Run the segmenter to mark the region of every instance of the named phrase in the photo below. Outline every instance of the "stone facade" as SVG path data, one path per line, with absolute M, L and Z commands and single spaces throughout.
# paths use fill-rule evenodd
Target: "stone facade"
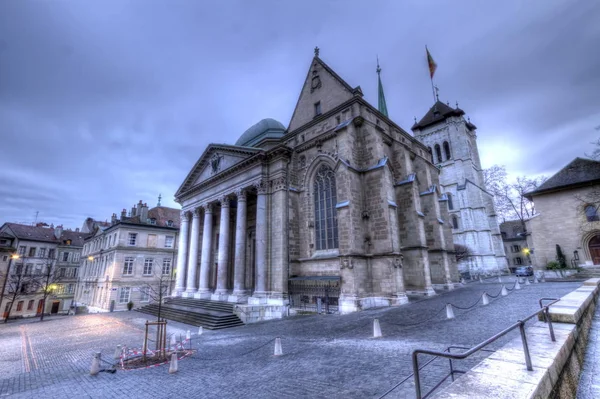
M 453 242 L 469 248 L 470 256 L 464 258 L 458 266 L 460 271 L 475 274 L 495 274 L 507 271 L 506 259 L 499 227 L 493 203 L 493 196 L 485 190 L 484 180 L 477 145 L 476 126 L 464 118 L 464 111 L 457 107 L 452 108 L 438 100 L 424 117 L 412 127 L 416 138 L 428 147 L 430 159 L 440 170 L 440 188 L 447 199 L 446 203 L 450 217 L 449 222 L 452 226 Z
M 508 266 L 512 274 L 520 266 L 527 266 L 531 265 L 531 258 L 527 251 L 528 250 L 528 246 L 525 228 L 526 223 L 519 220 L 513 221 L 506 221 L 500 224 L 500 229 L 506 255 Z
M 600 218 L 598 214 L 598 208 L 600 204 L 600 162 L 587 159 L 576 158 L 533 192 L 526 194 L 527 198 L 535 202 L 536 215 L 527 221 L 528 240 L 533 266 L 538 269 L 544 270 L 548 262 L 556 260 L 556 245 L 559 244 L 569 267 L 589 265 L 600 265 Z
M 140 201 L 127 216 L 124 209 L 119 220 L 114 213 L 110 224 L 96 224 L 93 233 L 85 242 L 83 249 L 81 278 L 77 288 L 76 300 L 79 305 L 85 305 L 92 311 L 126 310 L 128 302 L 133 302 L 136 308 L 157 301 L 161 296 L 166 297 L 172 293 L 179 227 L 179 210 L 160 206 L 150 209 Z
M 264 120 L 247 130 L 235 145 L 209 145 L 176 193 L 176 200 L 183 206 L 176 290 L 178 295 L 236 302 L 239 314 L 246 321 L 283 317 L 292 309 L 323 300 L 343 313 L 378 306 L 389 306 L 407 302 L 407 294 L 433 295 L 434 287 L 452 289 L 459 278 L 452 251 L 453 244 L 445 196 L 440 192 L 439 171 L 431 161 L 426 147 L 363 99 L 360 87 L 352 88 L 316 55 L 312 61 L 288 129 L 274 120 Z M 300 294 L 290 290 L 292 279 L 305 281 L 307 291 L 334 282 L 339 293 L 331 296 Z

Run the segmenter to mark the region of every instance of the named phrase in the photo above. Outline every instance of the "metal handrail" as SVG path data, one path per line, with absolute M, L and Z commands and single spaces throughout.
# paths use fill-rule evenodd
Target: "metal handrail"
M 521 329 L 520 330 L 527 370 L 532 372 L 533 368 L 525 331 L 525 322 L 537 316 L 542 312 L 545 320 L 549 325 L 549 330 L 551 339 L 554 343 L 555 338 L 551 319 L 548 314 L 550 306 L 561 300 L 556 298 L 543 298 L 539 301 L 541 309 L 523 319 L 519 320 L 512 325 L 484 341 L 464 352 L 454 354 L 444 351 L 445 352 L 422 349 L 416 349 L 412 354 L 413 372 L 415 383 L 416 399 L 425 399 L 446 380 L 449 376 L 455 374 L 451 372 L 447 375 L 431 390 L 423 396 L 421 392 L 418 357 L 419 354 L 423 354 L 447 358 L 451 360 L 460 360 L 468 357 L 517 328 Z M 542 306 L 543 301 L 552 300 L 546 306 Z

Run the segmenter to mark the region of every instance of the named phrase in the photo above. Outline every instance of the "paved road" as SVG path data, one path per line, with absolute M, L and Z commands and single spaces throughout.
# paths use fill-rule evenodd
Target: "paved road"
M 479 302 L 470 310 L 455 309 L 456 319 L 446 320 L 445 304 L 449 303 L 466 308 L 477 302 L 484 290 L 493 295 L 499 294 L 501 285 L 497 282 L 471 283 L 463 288 L 394 308 L 378 309 L 347 315 L 298 316 L 276 321 L 253 324 L 221 331 L 207 331 L 198 338 L 196 328 L 169 322 L 169 332 L 182 336 L 189 327 L 193 333 L 193 346 L 198 350 L 194 355 L 179 362 L 180 371 L 169 376 L 167 366 L 133 371 L 119 371 L 115 374 L 100 373 L 97 377 L 88 376 L 92 352 L 101 351 L 104 358 L 111 358 L 118 343 L 133 347 L 141 346 L 144 322 L 147 316 L 136 312 L 56 317 L 42 323 L 32 322 L 9 323 L 0 327 L 0 396 L 25 397 L 56 396 L 104 398 L 116 397 L 239 398 L 378 398 L 411 373 L 411 353 L 416 348 L 443 349 L 450 345 L 473 346 L 524 316 L 536 310 L 538 298 L 552 296 L 559 297 L 577 288 L 581 283 L 550 282 L 527 286 L 504 297 L 500 296 L 485 307 Z M 437 360 L 423 371 L 424 385 L 429 388 L 448 370 L 448 361 Z M 414 397 L 414 382 L 410 378 L 405 384 L 391 392 L 386 398 Z M 284 356 L 273 357 L 274 340 L 281 336 Z M 384 337 L 373 339 L 373 321 L 378 318 Z M 470 368 L 480 357 L 464 361 L 460 368 Z M 497 347 L 517 335 L 510 335 L 493 345 Z

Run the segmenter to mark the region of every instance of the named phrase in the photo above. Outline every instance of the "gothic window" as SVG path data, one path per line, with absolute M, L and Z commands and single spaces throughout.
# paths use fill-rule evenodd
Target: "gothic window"
M 440 144 L 435 144 L 434 149 L 435 147 L 435 152 L 437 160 L 438 164 L 439 163 L 443 162 L 442 156 L 441 149 L 439 145 Z
M 314 104 L 314 107 L 315 117 L 321 115 L 322 111 L 321 110 L 321 105 L 320 101 Z
M 318 250 L 338 248 L 338 237 L 336 207 L 337 200 L 336 195 L 336 185 L 335 176 L 333 170 L 326 165 L 321 165 L 317 172 L 314 183 L 315 230 L 316 249 Z
M 456 216 L 453 215 L 452 218 L 452 226 L 454 229 L 458 229 L 459 228 L 458 224 L 458 220 Z
M 446 159 L 447 160 L 449 160 L 451 158 L 451 154 L 449 144 L 447 141 L 444 141 L 443 146 Z
M 449 210 L 453 210 L 454 209 L 453 204 L 453 200 L 452 195 L 451 193 L 447 193 L 448 203 L 448 208 Z
M 593 205 L 589 205 L 585 207 L 585 212 L 587 220 L 587 221 L 591 222 L 592 221 L 596 221 L 600 220 L 597 213 L 597 208 Z

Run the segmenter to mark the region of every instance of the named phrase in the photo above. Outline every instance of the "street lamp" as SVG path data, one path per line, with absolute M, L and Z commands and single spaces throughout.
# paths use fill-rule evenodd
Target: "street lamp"
M 10 257 L 6 274 L 0 294 L 0 306 L 2 305 L 6 284 L 8 280 L 11 267 L 12 261 L 20 258 L 21 257 L 17 254 L 13 253 Z

